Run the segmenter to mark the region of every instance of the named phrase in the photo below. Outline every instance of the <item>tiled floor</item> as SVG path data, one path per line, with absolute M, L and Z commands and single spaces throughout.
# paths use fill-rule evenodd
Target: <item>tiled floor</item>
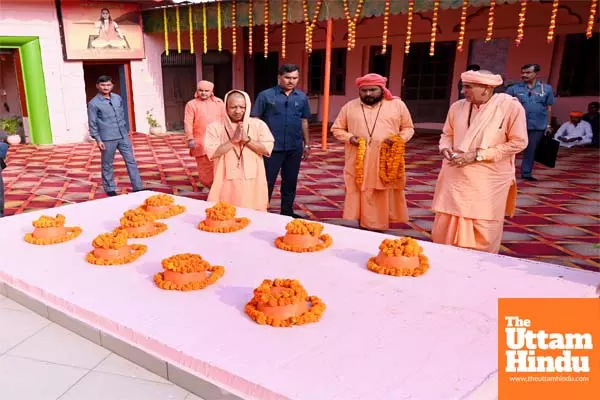
M 556 169 L 549 169 L 536 164 L 534 172 L 540 182 L 519 182 L 518 208 L 514 217 L 506 220 L 501 253 L 600 272 L 600 152 L 596 149 L 584 148 L 564 149 L 560 150 Z M 74 145 L 48 146 L 18 146 L 10 149 L 8 160 L 9 167 L 3 172 L 6 189 L 6 215 L 91 200 L 105 196 L 101 187 L 99 152 L 93 144 L 83 143 Z M 136 156 L 142 177 L 147 187 L 155 190 L 206 200 L 206 194 L 198 191 L 196 166 L 181 135 L 154 137 L 138 134 L 133 139 Z M 343 165 L 343 145 L 330 139 L 328 151 L 314 149 L 310 159 L 303 163 L 299 179 L 296 203 L 299 213 L 307 218 L 336 224 L 345 223 L 341 220 L 344 200 Z M 438 135 L 417 132 L 407 146 L 406 157 L 406 191 L 410 220 L 407 224 L 394 224 L 388 233 L 430 240 L 430 231 L 434 216 L 430 209 L 435 185 L 440 166 L 440 157 L 437 149 Z M 116 173 L 121 190 L 127 191 L 130 187 L 123 161 L 117 156 Z M 276 187 L 271 211 L 277 212 L 279 195 Z M 313 143 L 320 143 L 318 128 L 313 128 Z
M 193 394 L 97 345 L 51 322 L 8 298 L 0 295 L 0 399 L 5 400 L 203 400 Z

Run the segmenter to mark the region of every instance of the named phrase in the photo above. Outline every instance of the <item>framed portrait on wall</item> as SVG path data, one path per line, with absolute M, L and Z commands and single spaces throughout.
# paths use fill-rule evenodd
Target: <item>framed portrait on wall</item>
M 88 1 L 82 2 L 70 0 L 61 0 L 58 12 L 60 21 L 64 55 L 66 60 L 103 60 L 120 59 L 124 60 L 141 59 L 145 58 L 142 25 L 142 19 L 140 5 L 133 3 L 120 3 L 96 1 Z

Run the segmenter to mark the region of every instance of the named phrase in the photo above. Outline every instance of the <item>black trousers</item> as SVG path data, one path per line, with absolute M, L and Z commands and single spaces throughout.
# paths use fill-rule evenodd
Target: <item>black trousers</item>
M 281 170 L 281 214 L 285 214 L 290 215 L 293 211 L 293 206 L 296 194 L 297 183 L 302 157 L 303 152 L 301 148 L 297 150 L 279 151 L 273 151 L 270 157 L 265 157 L 264 160 L 266 172 L 269 194 L 269 203 L 271 199 L 277 177 Z

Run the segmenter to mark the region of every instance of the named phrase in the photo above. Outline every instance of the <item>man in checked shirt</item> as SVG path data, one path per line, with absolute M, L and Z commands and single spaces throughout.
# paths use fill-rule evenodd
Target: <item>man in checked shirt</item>
M 125 117 L 121 96 L 111 92 L 114 86 L 111 77 L 102 74 L 97 80 L 98 93 L 88 104 L 88 121 L 91 137 L 96 141 L 101 153 L 101 170 L 103 187 L 108 196 L 117 196 L 114 178 L 114 157 L 117 149 L 124 161 L 134 191 L 143 190 L 143 185 L 134 155 L 132 144 L 129 138 L 129 128 Z

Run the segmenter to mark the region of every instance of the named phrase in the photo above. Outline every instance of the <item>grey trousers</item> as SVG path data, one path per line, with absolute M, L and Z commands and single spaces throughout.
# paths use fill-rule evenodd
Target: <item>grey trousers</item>
M 105 150 L 101 152 L 101 168 L 103 188 L 107 192 L 116 191 L 116 187 L 114 179 L 114 158 L 117 149 L 124 160 L 129 177 L 134 191 L 138 191 L 143 189 L 143 185 L 134 155 L 132 144 L 128 137 L 116 140 L 104 141 Z
M 532 177 L 532 173 L 534 165 L 535 157 L 538 145 L 540 143 L 543 136 L 545 132 L 544 130 L 528 130 L 528 145 L 523 154 L 523 158 L 521 166 L 521 175 L 524 177 Z

